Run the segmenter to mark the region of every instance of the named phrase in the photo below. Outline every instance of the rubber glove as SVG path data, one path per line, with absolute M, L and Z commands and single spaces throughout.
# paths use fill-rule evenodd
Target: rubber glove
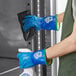
M 32 67 L 39 64 L 48 64 L 47 61 L 45 51 L 45 49 L 41 49 L 43 50 L 39 50 L 35 52 L 22 52 L 17 54 L 17 58 L 19 58 L 19 60 L 20 68 L 24 68 L 22 69 Z M 49 59 L 49 61 L 50 61 L 50 60 Z
M 23 25 L 23 29 L 25 32 L 29 30 L 29 29 L 33 27 L 37 30 L 40 30 L 41 29 L 41 25 L 42 19 L 43 18 L 32 15 L 27 15 L 29 16 L 25 16 L 23 21 L 21 22 L 25 25 Z
M 27 31 L 32 27 L 33 27 L 37 30 L 35 31 L 42 30 L 58 30 L 57 25 L 57 20 L 56 15 L 54 16 L 49 16 L 45 17 L 41 18 L 43 17 L 39 17 L 32 15 L 27 15 L 29 16 L 25 16 L 23 22 L 24 26 L 23 24 L 23 30 L 26 32 Z

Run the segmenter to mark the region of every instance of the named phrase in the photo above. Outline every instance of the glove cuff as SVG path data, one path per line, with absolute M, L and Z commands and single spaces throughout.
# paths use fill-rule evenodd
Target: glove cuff
M 51 59 L 47 59 L 45 51 L 47 50 L 45 49 L 44 48 L 44 53 L 45 55 L 44 56 L 46 64 L 47 65 L 51 65 L 53 61 L 52 59 L 50 60 Z
M 56 19 L 56 30 L 59 31 L 60 27 L 60 23 L 57 22 L 57 13 L 55 17 Z
M 60 28 L 60 23 L 58 26 L 57 21 L 57 15 L 52 15 L 54 16 L 51 16 L 43 17 L 42 20 L 41 24 L 42 23 L 41 25 L 41 29 L 46 30 L 57 30 L 57 32 Z
M 50 65 L 52 62 L 52 60 L 47 59 L 46 56 L 45 49 L 41 49 L 43 50 L 39 50 L 35 52 L 34 51 L 32 57 L 32 61 L 35 65 L 39 64 L 43 64 Z

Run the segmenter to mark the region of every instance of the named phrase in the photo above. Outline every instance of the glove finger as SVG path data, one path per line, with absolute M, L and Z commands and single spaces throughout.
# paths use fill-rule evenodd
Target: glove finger
M 23 23 L 26 24 L 24 23 L 30 24 L 28 23 L 33 23 L 35 21 L 31 19 L 25 19 L 21 22 Z
M 27 53 L 25 54 L 19 55 L 19 59 L 20 63 L 19 61 L 20 67 L 21 68 L 28 68 L 34 66 L 34 65 L 31 59 L 31 54 L 33 53 Z
M 18 59 L 21 55 L 21 53 L 18 53 L 17 56 Z

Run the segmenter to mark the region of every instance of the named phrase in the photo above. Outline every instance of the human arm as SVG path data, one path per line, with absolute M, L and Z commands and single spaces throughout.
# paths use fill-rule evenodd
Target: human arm
M 62 41 L 63 41 L 57 44 L 52 47 L 50 47 L 50 48 L 46 49 L 47 51 L 50 50 L 51 51 L 50 48 L 54 50 L 54 49 L 57 49 L 55 50 L 56 53 L 56 50 L 58 51 L 57 53 L 54 54 L 54 51 L 52 51 L 53 52 L 52 56 L 50 55 L 51 57 L 50 58 L 57 57 L 57 56 L 62 56 L 66 54 L 75 51 L 76 49 L 75 47 L 76 47 L 76 0 L 73 0 L 73 3 L 72 3 L 73 4 L 72 7 L 73 7 L 73 18 L 74 18 L 74 27 L 73 27 L 73 31 L 71 35 Z M 67 47 L 69 47 L 68 49 Z M 59 49 L 61 49 L 59 50 Z M 56 55 L 56 54 L 58 54 Z M 60 45 L 60 46 L 59 45 Z M 65 45 L 65 46 L 64 46 Z M 57 47 L 57 48 L 56 48 Z M 47 53 L 46 54 L 47 54 Z M 48 53 L 49 54 L 49 53 Z M 49 55 L 48 56 L 49 56 Z
M 20 68 L 26 68 L 34 66 L 40 64 L 46 64 L 48 59 L 49 63 L 48 64 L 50 63 L 50 60 L 56 57 L 62 56 L 68 54 L 72 52 L 75 52 L 76 48 L 76 25 L 75 27 L 76 23 L 76 21 L 75 19 L 73 31 L 71 35 L 59 43 L 54 45 L 55 46 L 50 47 L 46 49 L 39 50 L 35 52 L 29 53 L 25 52 L 23 55 L 22 53 L 18 54 L 18 58 L 20 59 L 20 64 L 22 67 Z M 39 53 L 40 51 L 41 55 Z
M 20 61 L 20 65 L 21 67 L 19 68 L 26 68 L 34 66 L 40 64 L 46 64 L 48 59 L 49 63 L 48 64 L 50 63 L 50 60 L 56 57 L 62 56 L 68 54 L 72 52 L 75 52 L 76 48 L 76 27 L 74 27 L 72 34 L 68 37 L 59 43 L 54 45 L 55 46 L 50 47 L 46 49 L 39 50 L 35 52 L 30 53 L 26 52 L 24 53 L 20 53 L 16 56 L 18 57 Z M 76 24 L 76 20 L 74 24 L 75 26 Z
M 23 30 L 26 31 L 32 27 L 33 27 L 37 30 L 58 30 L 59 28 L 60 27 L 56 25 L 59 25 L 60 21 L 61 23 L 63 21 L 64 13 L 64 12 L 60 14 L 57 14 L 57 17 L 56 15 L 52 16 L 42 17 L 44 18 L 38 17 L 33 15 L 25 16 L 23 22 L 24 26 L 23 24 Z M 58 24 L 57 24 L 55 23 L 59 23 Z M 56 22 L 56 21 L 57 21 L 58 22 Z
M 74 29 L 75 29 L 76 21 L 75 19 L 74 24 L 74 26 L 72 34 L 68 37 L 59 43 L 47 49 L 46 50 L 45 54 L 46 54 L 47 59 L 49 59 L 49 60 L 56 57 L 61 56 L 68 54 L 72 52 L 75 52 L 76 48 L 76 39 L 75 41 L 76 37 L 75 35 L 76 35 L 75 31 L 76 32 Z M 48 52 L 48 50 L 49 50 L 49 51 Z M 48 54 L 48 55 L 47 56 L 47 54 Z
M 74 26 L 72 34 L 68 37 L 59 43 L 54 45 L 55 46 L 49 47 L 50 48 L 40 50 L 40 51 L 42 54 L 41 56 L 40 54 L 37 60 L 34 56 L 36 53 L 37 57 L 36 55 L 37 58 L 39 50 L 35 52 L 31 53 L 24 52 L 26 53 L 23 54 L 18 54 L 18 56 L 20 59 L 21 61 L 19 62 L 23 64 L 19 64 L 23 67 L 20 68 L 25 68 L 34 66 L 38 64 L 46 64 L 48 59 L 49 63 L 50 61 L 50 60 L 56 57 L 61 56 L 68 54 L 72 52 L 75 52 L 76 48 L 76 19 L 74 22 Z M 33 58 L 32 59 L 32 57 L 33 57 Z M 25 60 L 25 58 L 26 58 L 26 59 Z M 32 63 L 32 61 L 33 61 L 33 62 Z M 35 61 L 35 62 L 34 63 L 34 61 Z M 28 63 L 29 63 L 29 64 L 28 65 Z
M 71 35 L 59 43 L 54 45 L 55 46 L 50 47 L 46 49 L 46 53 L 47 59 L 52 59 L 56 57 L 62 56 L 68 54 L 72 52 L 75 52 L 76 48 L 76 32 L 73 32 Z M 76 24 L 76 23 L 75 22 L 75 24 Z
M 45 48 L 45 52 L 41 54 L 43 54 L 43 56 L 42 56 L 45 63 L 43 64 L 46 64 L 45 57 L 46 54 L 46 60 L 50 60 L 56 57 L 61 56 L 68 54 L 72 52 L 75 52 L 76 48 L 76 21 L 75 19 L 74 24 L 73 31 L 71 35 L 59 43 L 54 45 L 55 46 L 50 47 L 46 49 Z M 34 54 L 33 53 L 30 57 L 30 54 L 28 55 L 30 58 L 23 61 L 24 62 L 28 63 L 27 62 L 28 59 L 29 61 L 31 64 L 31 60 L 30 61 L 31 58 L 31 56 L 33 56 L 35 53 L 34 51 Z M 30 66 L 28 65 L 29 66 L 27 67 L 34 66 L 40 63 L 37 63 L 33 64 L 32 65 L 30 64 Z M 34 58 L 33 61 L 37 62 L 36 58 L 35 60 Z M 26 55 L 27 53 L 26 51 L 25 56 L 27 57 Z M 41 50 L 41 52 L 44 51 L 44 50 Z M 28 66 L 27 65 L 27 64 L 24 65 Z M 25 57 L 21 57 L 24 58 L 25 58 Z M 41 58 L 40 60 L 42 60 Z M 37 50 L 37 52 L 38 52 L 38 51 Z M 44 56 L 44 54 L 45 54 L 45 55 Z M 22 59 L 21 58 L 21 60 L 22 60 Z M 40 62 L 40 61 L 39 60 L 39 62 Z M 25 69 L 25 66 L 24 67 Z
M 23 23 L 22 27 L 24 32 L 26 32 L 31 28 L 33 27 L 36 31 L 41 30 L 58 30 L 60 28 L 57 28 L 57 17 L 58 16 L 54 15 L 43 17 L 38 17 L 34 15 L 27 15 L 29 16 L 25 16 L 23 21 L 21 22 Z

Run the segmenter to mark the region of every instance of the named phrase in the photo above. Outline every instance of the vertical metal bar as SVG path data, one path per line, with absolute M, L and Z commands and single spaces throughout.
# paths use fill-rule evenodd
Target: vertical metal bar
M 39 17 L 42 16 L 44 16 L 44 0 L 26 0 L 26 10 L 30 10 L 32 15 L 35 15 Z M 39 50 L 43 49 L 45 46 L 45 31 L 42 30 L 37 32 L 37 36 L 35 37 L 34 38 L 34 39 L 27 41 L 27 47 L 31 49 L 32 51 Z M 37 76 L 46 76 L 46 71 L 45 71 L 42 69 L 44 68 L 46 70 L 45 66 L 43 66 L 39 64 L 39 65 L 36 66 L 36 72 Z M 44 71 L 45 72 L 44 73 L 42 72 Z M 29 45 L 29 43 L 30 43 L 30 44 Z
M 30 5 L 31 6 L 27 8 L 29 9 L 30 7 L 31 12 L 31 14 L 33 14 L 39 16 L 43 16 L 41 17 L 49 15 L 55 15 L 56 13 L 56 0 L 28 0 L 28 2 L 31 2 Z M 51 38 L 49 38 L 49 42 L 46 43 L 49 43 L 50 41 L 50 45 L 53 46 L 56 42 L 56 31 L 50 31 L 52 32 L 48 31 L 38 31 L 37 34 L 36 38 L 35 36 L 33 40 L 32 38 L 32 45 L 31 43 L 32 49 L 32 51 L 37 50 L 39 50 L 45 47 L 45 35 L 49 33 Z M 53 62 L 52 69 L 50 66 L 47 71 L 47 73 L 49 74 L 46 75 L 46 69 L 44 66 L 45 71 L 43 70 L 43 66 L 40 65 L 36 66 L 36 70 L 37 76 L 53 76 L 57 76 L 57 59 L 54 59 Z M 48 40 L 46 37 L 46 42 Z M 48 71 L 49 69 L 50 71 L 49 73 Z
M 45 43 L 46 45 L 44 46 L 49 47 L 51 46 L 51 32 L 49 30 L 45 30 Z M 50 8 L 50 0 L 45 0 L 45 16 L 49 16 L 50 14 L 51 9 Z M 46 71 L 47 69 L 47 76 L 51 76 L 51 66 L 47 66 Z
M 52 76 L 57 76 L 57 58 L 54 58 L 53 61 L 52 68 L 51 73 L 52 71 Z M 51 6 L 50 5 L 51 11 L 51 15 L 56 15 L 56 0 L 50 0 Z M 55 43 L 56 45 L 56 31 L 51 31 L 51 45 L 52 47 Z
M 40 64 L 38 65 L 37 66 L 37 76 L 43 76 L 42 66 Z M 41 17 L 40 16 L 40 0 L 37 0 L 37 16 Z M 38 50 L 42 49 L 41 48 L 40 43 L 40 38 L 41 40 L 40 34 L 41 34 L 39 30 L 37 34 L 38 34 Z
M 42 49 L 43 48 L 43 42 L 45 42 L 45 38 L 42 40 L 42 36 L 40 36 L 44 34 L 43 31 L 38 31 L 37 35 L 38 34 L 38 50 Z M 41 13 L 42 11 L 41 10 L 43 9 L 44 10 L 44 8 L 41 9 L 41 4 L 42 4 L 42 2 L 40 0 L 37 0 L 37 16 L 39 16 L 40 17 L 41 16 Z M 41 65 L 40 64 L 37 66 L 37 76 L 46 76 L 46 75 L 43 75 L 43 66 Z M 44 5 L 44 2 L 43 2 L 43 5 Z M 43 41 L 44 40 L 44 41 Z
M 40 49 L 44 48 L 45 45 L 45 37 L 44 36 L 46 36 L 44 35 L 45 34 L 44 31 L 39 31 L 37 32 L 37 36 L 36 37 L 34 37 L 34 40 L 32 41 L 32 43 L 35 43 L 31 45 L 34 45 L 34 50 L 40 50 Z M 40 16 L 44 16 L 44 0 L 33 0 L 33 14 L 38 16 L 39 18 Z M 36 74 L 37 74 L 37 76 L 46 76 L 46 74 L 45 74 L 46 72 L 44 72 L 44 74 L 43 74 L 43 66 L 39 64 L 39 65 L 36 66 Z M 43 5 L 42 5 L 42 1 L 43 1 Z M 43 8 L 41 9 L 41 7 Z M 43 11 L 43 14 L 42 14 Z M 44 39 L 43 38 L 44 38 Z M 45 74 L 45 75 L 44 75 Z
M 34 14 L 33 7 L 33 0 L 31 0 L 31 14 L 33 15 Z M 32 51 L 34 51 L 34 39 L 32 39 Z

